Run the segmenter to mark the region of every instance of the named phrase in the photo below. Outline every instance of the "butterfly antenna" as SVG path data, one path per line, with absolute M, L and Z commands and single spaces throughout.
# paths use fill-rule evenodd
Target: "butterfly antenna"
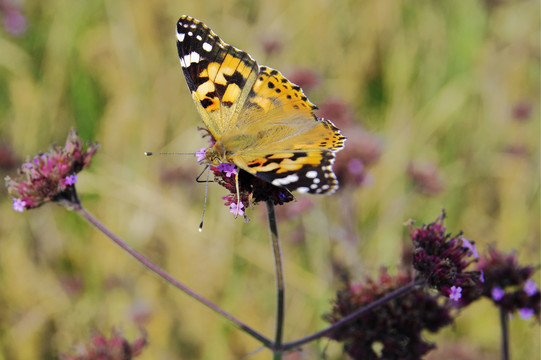
M 199 227 L 199 232 L 202 232 L 202 230 L 206 208 L 208 196 L 208 185 L 209 183 L 210 169 L 207 173 L 207 175 L 205 183 L 205 191 L 204 206 L 203 210 L 202 217 Z M 204 170 L 208 170 L 208 166 L 206 166 Z
M 186 153 L 168 152 L 144 152 L 144 155 L 148 156 L 159 155 L 190 155 L 195 156 L 195 153 Z

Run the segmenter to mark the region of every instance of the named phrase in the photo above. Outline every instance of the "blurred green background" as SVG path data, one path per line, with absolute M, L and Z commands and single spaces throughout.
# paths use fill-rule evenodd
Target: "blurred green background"
M 90 169 L 79 175 L 78 189 L 84 206 L 126 241 L 165 268 L 170 273 L 262 333 L 272 337 L 274 324 L 273 266 L 263 205 L 249 211 L 250 223 L 233 218 L 220 198 L 226 190 L 211 183 L 204 232 L 198 233 L 205 188 L 194 181 L 201 168 L 192 157 L 143 157 L 143 151 L 194 152 L 207 144 L 195 127 L 202 124 L 186 87 L 175 49 L 175 22 L 184 13 L 202 20 L 227 42 L 250 53 L 258 62 L 281 70 L 288 77 L 313 81 L 304 90 L 315 104 L 339 104 L 357 127 L 362 126 L 376 154 L 361 187 L 344 181 L 341 191 L 331 197 L 299 195 L 299 202 L 280 209 L 279 231 L 282 237 L 286 280 L 286 341 L 300 338 L 326 326 L 321 318 L 340 283 L 338 268 L 348 268 L 354 279 L 362 280 L 384 266 L 394 273 L 407 239 L 406 221 L 432 222 L 444 207 L 449 215 L 446 224 L 453 233 L 462 229 L 468 239 L 475 240 L 481 253 L 496 244 L 503 251 L 517 250 L 522 263 L 540 264 L 539 147 L 540 12 L 538 1 L 487 0 L 483 1 L 283 1 L 215 0 L 193 1 L 77 1 L 61 0 L 10 2 L 26 19 L 26 28 L 18 34 L 0 28 L 0 139 L 3 176 L 15 174 L 12 158 L 19 162 L 56 142 L 63 145 L 70 127 L 75 126 L 83 138 L 102 144 Z M 257 342 L 144 269 L 83 220 L 55 204 L 20 214 L 11 210 L 11 202 L 2 191 L 0 211 L 0 359 L 51 359 L 87 341 L 93 330 L 120 329 L 130 340 L 138 336 L 138 325 L 146 329 L 150 343 L 140 359 L 239 359 L 260 347 Z M 464 310 L 455 325 L 437 336 L 426 334 L 441 347 L 431 359 L 458 358 L 447 351 L 461 349 L 474 359 L 499 359 L 498 311 L 485 299 Z M 540 327 L 517 318 L 511 321 L 511 353 L 514 359 L 540 359 Z M 287 359 L 318 359 L 326 348 L 327 359 L 343 359 L 340 345 L 325 340 L 305 346 L 304 354 L 292 353 Z M 267 360 L 271 355 L 264 349 L 246 358 Z M 347 146 L 365 146 L 350 140 Z M 307 210 L 294 211 L 308 202 Z

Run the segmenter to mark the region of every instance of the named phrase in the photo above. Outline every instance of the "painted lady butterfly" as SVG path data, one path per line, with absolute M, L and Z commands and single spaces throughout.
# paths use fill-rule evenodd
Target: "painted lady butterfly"
M 291 83 L 278 71 L 265 66 L 259 66 L 250 55 L 224 42 L 204 24 L 196 19 L 183 15 L 177 23 L 177 47 L 181 65 L 190 91 L 204 123 L 215 141 L 214 145 L 206 150 L 205 157 L 202 162 L 214 165 L 222 163 L 232 163 L 247 172 L 274 185 L 303 193 L 332 194 L 338 187 L 338 182 L 332 168 L 336 152 L 343 148 L 345 139 L 331 121 L 317 118 L 314 113 L 316 106 L 309 101 L 300 87 Z

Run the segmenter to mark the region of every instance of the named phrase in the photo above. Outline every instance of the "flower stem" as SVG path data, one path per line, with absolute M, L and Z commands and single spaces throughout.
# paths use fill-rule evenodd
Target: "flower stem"
M 295 341 L 283 344 L 282 349 L 284 350 L 288 350 L 296 348 L 304 344 L 324 336 L 346 325 L 352 321 L 359 318 L 360 316 L 389 301 L 406 293 L 415 287 L 424 283 L 424 280 L 417 280 L 411 282 L 403 287 L 394 291 L 383 297 L 373 302 L 366 306 L 359 309 L 352 313 L 326 328 L 308 336 Z
M 263 345 L 268 347 L 272 346 L 272 341 L 243 323 L 227 312 L 183 284 L 138 252 L 132 248 L 125 242 L 113 233 L 83 207 L 78 205 L 71 208 L 84 218 L 129 254 L 146 267 L 168 282 L 194 299 L 214 311 L 223 316 L 237 327 L 262 343 Z
M 501 335 L 501 342 L 502 340 L 501 347 L 501 356 L 502 360 L 510 360 L 509 344 L 508 339 L 509 339 L 508 332 L 508 315 L 506 311 L 504 309 L 500 308 L 500 313 Z
M 268 199 L 266 203 L 269 225 L 270 235 L 274 258 L 277 304 L 275 339 L 273 349 L 278 350 L 274 352 L 274 360 L 278 360 L 282 359 L 282 352 L 280 351 L 282 347 L 282 343 L 284 319 L 284 295 L 285 291 L 284 286 L 283 268 L 281 248 L 277 229 L 277 225 L 273 201 Z

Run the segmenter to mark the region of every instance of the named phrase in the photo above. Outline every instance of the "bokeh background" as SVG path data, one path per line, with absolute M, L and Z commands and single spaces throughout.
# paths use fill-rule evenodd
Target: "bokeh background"
M 324 116 L 334 120 L 349 138 L 335 165 L 342 179 L 342 189 L 332 197 L 303 196 L 279 210 L 279 230 L 282 237 L 286 280 L 286 341 L 300 338 L 326 326 L 320 316 L 328 311 L 344 268 L 358 281 L 377 273 L 382 265 L 395 272 L 408 241 L 405 221 L 431 222 L 446 208 L 446 224 L 453 233 L 460 230 L 484 252 L 493 244 L 503 251 L 516 250 L 522 263 L 540 264 L 539 147 L 540 14 L 539 1 L 476 0 L 468 1 L 284 1 L 215 0 L 193 1 L 80 1 L 58 0 L 36 1 L 0 0 L 0 156 L 2 176 L 15 174 L 15 169 L 26 157 L 45 150 L 54 142 L 63 144 L 70 127 L 76 127 L 82 137 L 102 145 L 90 168 L 79 175 L 78 189 L 84 206 L 115 232 L 170 273 L 262 333 L 272 337 L 274 324 L 274 298 L 273 268 L 264 205 L 249 210 L 250 223 L 235 219 L 223 205 L 224 189 L 211 183 L 203 233 L 197 232 L 204 203 L 204 186 L 193 181 L 202 169 L 191 156 L 145 158 L 143 151 L 195 152 L 207 143 L 195 127 L 202 124 L 186 87 L 176 54 L 175 22 L 186 13 L 205 22 L 226 41 L 250 53 L 258 62 L 278 69 L 302 87 Z M 257 342 L 146 270 L 78 216 L 54 204 L 23 213 L 15 213 L 5 192 L 0 192 L 0 359 L 53 359 L 87 341 L 94 330 L 120 329 L 129 340 L 139 336 L 139 326 L 147 330 L 149 343 L 140 359 L 269 359 L 269 352 L 260 349 Z M 431 359 L 499 359 L 498 311 L 485 299 L 464 310 L 454 326 L 437 335 L 426 334 L 440 346 Z M 511 353 L 514 359 L 540 359 L 539 326 L 516 318 L 511 321 Z M 324 340 L 305 346 L 302 353 L 289 354 L 289 359 L 344 359 L 340 345 Z M 451 349 L 466 355 L 450 355 Z

